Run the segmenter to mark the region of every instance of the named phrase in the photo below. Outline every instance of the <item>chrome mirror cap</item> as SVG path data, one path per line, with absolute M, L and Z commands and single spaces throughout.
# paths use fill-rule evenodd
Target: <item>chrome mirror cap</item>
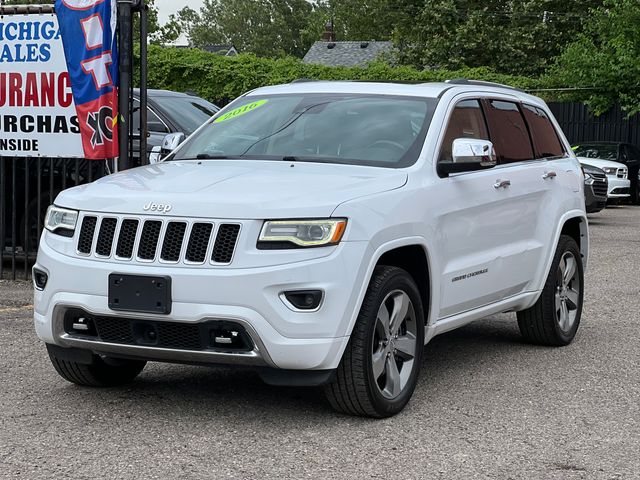
M 458 138 L 453 141 L 452 150 L 452 159 L 453 163 L 480 164 L 478 165 L 485 168 L 494 167 L 497 163 L 497 159 L 494 146 L 489 140 L 466 138 Z
M 184 133 L 180 132 L 172 133 L 166 135 L 163 139 L 161 147 L 161 151 L 164 155 L 170 153 L 176 149 L 186 138 Z

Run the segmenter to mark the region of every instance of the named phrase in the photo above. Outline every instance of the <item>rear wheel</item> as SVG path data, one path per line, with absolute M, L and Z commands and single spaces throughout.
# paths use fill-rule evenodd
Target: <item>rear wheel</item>
M 367 416 L 379 418 L 391 416 L 401 411 L 408 402 L 416 385 L 421 362 L 424 340 L 424 314 L 420 294 L 412 277 L 405 271 L 397 267 L 379 266 L 375 270 L 348 345 L 338 369 L 335 381 L 325 387 L 326 398 L 336 410 L 353 415 Z
M 578 246 L 573 238 L 562 234 L 559 240 L 551 269 L 540 297 L 536 303 L 528 309 L 517 313 L 518 323 L 522 336 L 529 342 L 543 345 L 556 346 L 568 345 L 574 338 L 580 322 L 584 292 L 582 259 Z
M 110 387 L 117 386 L 129 383 L 134 380 L 146 365 L 145 361 L 124 360 L 105 358 L 95 355 L 91 364 L 80 363 L 75 361 L 63 359 L 58 357 L 49 350 L 49 356 L 52 364 L 59 375 L 69 382 L 84 386 L 97 387 Z

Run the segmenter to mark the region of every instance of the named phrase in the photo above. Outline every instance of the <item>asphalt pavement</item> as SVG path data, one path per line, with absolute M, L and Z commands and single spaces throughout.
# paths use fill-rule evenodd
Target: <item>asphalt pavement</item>
M 352 478 L 449 479 L 640 479 L 640 218 L 640 207 L 620 206 L 590 216 L 592 249 L 588 271 L 582 324 L 573 345 L 562 348 L 543 348 L 522 343 L 513 313 L 491 317 L 434 339 L 427 347 L 420 382 L 408 407 L 393 419 L 377 420 L 356 418 L 333 413 L 318 390 L 307 388 L 282 388 L 266 386 L 250 371 L 150 363 L 137 380 L 126 388 L 90 389 L 73 386 L 58 377 L 34 332 L 31 317 L 31 288 L 29 283 L 0 281 L 0 478 L 49 479 L 175 479 L 179 478 L 244 479 Z

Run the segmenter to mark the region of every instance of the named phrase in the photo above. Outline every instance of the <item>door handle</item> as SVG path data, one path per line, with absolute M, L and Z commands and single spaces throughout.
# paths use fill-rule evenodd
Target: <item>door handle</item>
M 548 171 L 550 172 L 545 172 L 542 177 L 544 179 L 554 179 L 556 176 L 557 178 L 557 173 L 554 171 Z
M 506 188 L 510 186 L 511 184 L 510 180 L 502 180 L 498 179 L 494 185 L 493 185 L 495 189 Z

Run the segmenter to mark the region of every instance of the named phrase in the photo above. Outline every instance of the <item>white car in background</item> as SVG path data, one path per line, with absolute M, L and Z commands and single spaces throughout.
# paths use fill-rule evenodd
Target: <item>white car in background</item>
M 608 192 L 607 196 L 609 200 L 625 199 L 630 197 L 630 181 L 628 177 L 628 170 L 627 166 L 621 163 L 608 160 L 581 157 L 577 157 L 581 164 L 594 166 L 603 170 L 607 176 L 608 182 Z

